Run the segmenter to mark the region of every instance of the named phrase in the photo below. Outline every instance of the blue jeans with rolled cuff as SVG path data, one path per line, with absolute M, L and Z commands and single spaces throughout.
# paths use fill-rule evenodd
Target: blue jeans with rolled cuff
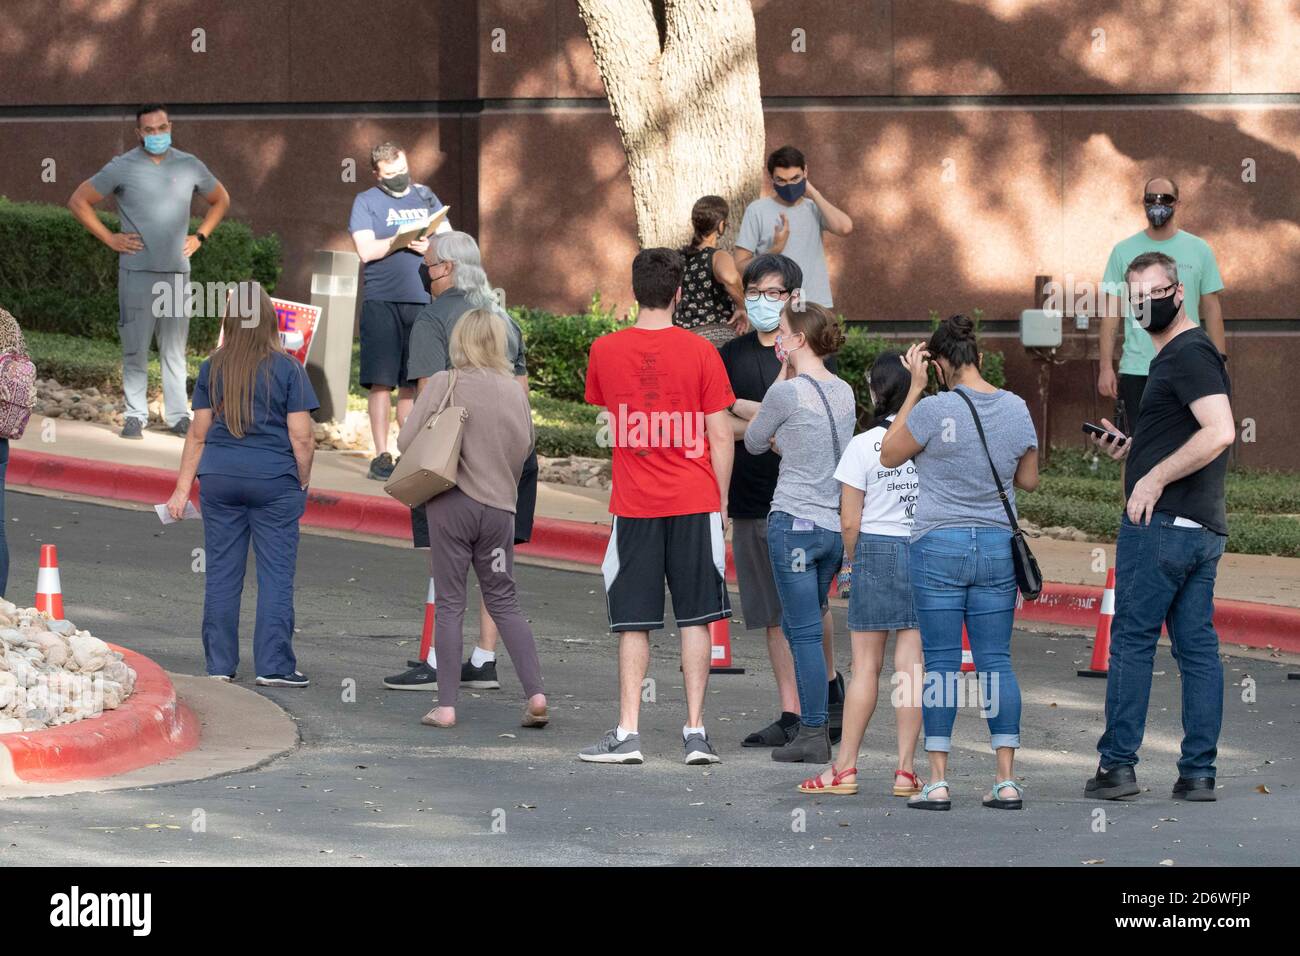
M 1118 536 L 1116 559 L 1116 602 L 1112 628 L 1106 694 L 1106 729 L 1097 745 L 1103 769 L 1137 764 L 1148 710 L 1155 651 L 1163 624 L 1167 629 L 1181 677 L 1183 738 L 1178 768 L 1180 777 L 1216 777 L 1217 742 L 1222 724 L 1224 680 L 1217 633 L 1213 625 L 1213 592 L 1218 566 L 1227 538 L 1206 528 L 1176 527 L 1173 515 L 1156 512 L 1149 525 L 1134 524 L 1124 515 Z
M 823 648 L 822 614 L 830 587 L 841 566 L 843 553 L 841 533 L 814 526 L 809 530 L 794 530 L 795 516 L 773 510 L 768 516 L 767 533 L 769 554 L 782 607 L 782 629 L 791 647 L 801 712 L 801 722 L 807 727 L 821 727 L 828 721 L 828 678 Z
M 299 523 L 308 497 L 295 474 L 266 480 L 210 474 L 200 476 L 200 499 L 205 545 L 205 596 L 202 633 L 208 675 L 235 675 L 239 658 L 239 618 L 250 540 L 256 557 L 257 606 L 253 645 L 256 676 L 292 675 L 297 668 L 292 642 L 294 626 L 294 583 L 299 536 Z
M 992 749 L 1020 746 L 1021 694 L 1011 663 L 1010 650 L 1017 591 L 1009 530 L 995 527 L 965 527 L 934 529 L 909 545 L 910 570 L 914 601 L 921 634 L 926 673 L 921 703 L 926 751 L 949 752 L 961 686 L 962 628 L 965 623 L 977 675 L 982 715 L 988 721 Z

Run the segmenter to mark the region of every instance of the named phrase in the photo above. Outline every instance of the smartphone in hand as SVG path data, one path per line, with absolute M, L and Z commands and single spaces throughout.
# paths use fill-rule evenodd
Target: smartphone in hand
M 1111 438 L 1117 447 L 1122 446 L 1127 442 L 1128 438 L 1115 432 L 1111 432 L 1100 426 L 1090 422 L 1085 422 L 1082 426 L 1082 430 L 1084 434 L 1101 438 Z

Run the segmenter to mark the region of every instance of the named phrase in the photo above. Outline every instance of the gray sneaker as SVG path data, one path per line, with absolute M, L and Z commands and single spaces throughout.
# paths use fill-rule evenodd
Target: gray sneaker
M 602 738 L 600 742 L 579 752 L 578 756 L 581 761 L 597 763 L 622 764 L 643 764 L 643 757 L 639 745 L 640 739 L 637 733 L 630 734 L 625 740 L 619 742 L 616 730 L 610 730 Z
M 143 440 L 143 424 L 138 418 L 129 417 L 125 419 L 123 427 L 120 433 L 120 437 L 128 439 Z
M 691 734 L 684 739 L 685 763 L 689 765 L 700 765 L 721 763 L 720 758 L 707 738 L 706 734 Z

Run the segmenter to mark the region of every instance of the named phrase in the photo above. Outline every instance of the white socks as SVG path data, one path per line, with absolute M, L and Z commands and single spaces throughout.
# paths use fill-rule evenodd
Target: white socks
M 485 663 L 495 661 L 496 657 L 495 652 L 488 651 L 476 646 L 473 651 L 469 662 L 475 667 L 482 667 Z M 431 645 L 427 660 L 428 666 L 436 670 L 436 655 L 435 648 Z
M 620 742 L 627 740 L 629 736 L 636 732 L 626 730 L 620 725 L 616 727 L 615 731 L 617 738 Z
M 687 726 L 684 726 L 682 730 L 683 740 L 688 739 L 691 735 L 696 734 L 703 736 L 706 736 L 706 732 L 703 726 L 695 728 Z

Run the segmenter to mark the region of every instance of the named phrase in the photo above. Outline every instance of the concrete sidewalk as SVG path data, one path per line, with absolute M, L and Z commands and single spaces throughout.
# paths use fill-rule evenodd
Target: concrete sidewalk
M 44 426 L 46 420 L 34 415 L 22 440 L 10 444 L 15 449 L 129 465 L 136 465 L 173 470 L 179 465 L 182 440 L 164 431 L 146 430 L 143 442 L 121 440 L 110 426 L 65 419 L 49 420 L 54 427 L 51 435 Z M 1225 554 L 1220 564 L 1215 594 L 1218 598 L 1300 608 L 1300 559 L 1253 555 Z M 1103 569 L 1113 564 L 1114 545 L 1067 541 L 1039 537 L 1031 542 L 1046 581 L 1104 587 L 1105 571 L 1096 572 L 1095 549 L 1100 548 L 1107 554 Z M 608 524 L 608 491 L 541 482 L 538 493 L 537 516 L 593 524 Z M 313 471 L 313 488 L 386 498 L 381 483 L 367 478 L 368 457 L 362 452 L 317 451 Z

